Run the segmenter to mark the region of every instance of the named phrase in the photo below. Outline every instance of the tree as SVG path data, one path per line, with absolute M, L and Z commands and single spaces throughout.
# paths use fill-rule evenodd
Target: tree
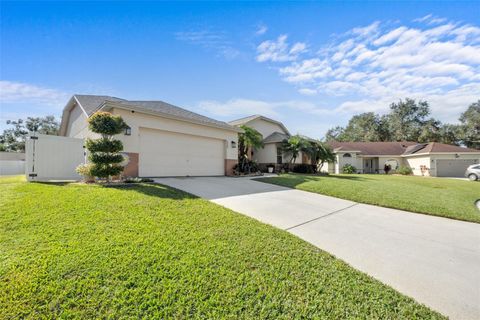
M 306 148 L 306 152 L 310 159 L 312 164 L 315 168 L 315 171 L 322 167 L 324 163 L 335 162 L 336 158 L 334 153 L 331 147 L 322 142 L 318 140 L 308 141 L 308 147 Z
M 344 135 L 343 135 L 345 130 L 344 128 L 340 126 L 336 126 L 336 127 L 330 129 L 326 132 L 324 140 L 328 142 L 335 141 L 342 141 Z
M 284 153 L 291 156 L 290 164 L 291 163 L 295 163 L 296 159 L 300 153 L 300 152 L 304 151 L 304 152 L 308 153 L 309 144 L 307 140 L 299 135 L 295 135 L 288 138 L 290 139 L 286 139 L 282 142 L 282 146 L 281 148 L 283 153 Z
M 263 138 L 261 134 L 255 129 L 250 127 L 243 125 L 239 127 L 244 131 L 239 134 L 238 146 L 239 154 L 238 153 L 239 159 L 239 172 L 250 173 L 251 169 L 250 162 L 248 155 L 248 151 L 252 149 L 257 149 L 263 147 Z
M 426 101 L 421 101 L 416 102 L 414 99 L 406 98 L 405 101 L 401 100 L 399 102 L 390 104 L 390 112 L 387 117 L 391 139 L 395 141 L 418 141 L 423 127 L 427 122 L 430 111 L 430 107 Z
M 101 135 L 101 137 L 97 139 L 87 139 L 86 144 L 86 149 L 90 152 L 89 159 L 93 164 L 91 168 L 91 175 L 100 178 L 106 178 L 108 183 L 112 177 L 118 175 L 123 171 L 123 167 L 119 164 L 124 160 L 122 155 L 119 152 L 123 150 L 123 145 L 121 141 L 113 139 L 113 136 L 122 132 L 126 126 L 126 125 L 122 118 L 107 112 L 95 112 L 88 120 L 89 129 L 93 132 Z
M 480 99 L 476 102 L 471 104 L 465 112 L 461 114 L 459 119 L 461 123 L 460 130 L 460 138 L 463 144 L 468 147 L 473 148 L 480 149 Z
M 12 128 L 5 129 L 0 137 L 0 143 L 2 151 L 13 152 L 25 152 L 25 137 L 28 133 L 24 125 L 24 120 L 18 119 L 17 121 L 7 120 L 6 124 L 14 127 Z
M 29 131 L 44 134 L 57 135 L 59 130 L 59 125 L 54 116 L 47 116 L 45 117 L 28 117 L 27 120 L 19 119 L 17 121 L 7 120 L 6 124 L 14 127 L 12 128 L 5 129 L 0 136 L 0 151 L 17 152 L 25 152 L 25 138 Z
M 25 123 L 26 128 L 30 131 L 34 131 L 41 134 L 54 135 L 58 135 L 59 131 L 60 125 L 54 116 L 49 116 L 43 117 L 28 117 Z
M 362 113 L 362 114 L 353 116 L 350 120 L 348 124 L 343 133 L 342 139 L 346 141 L 351 141 L 355 142 L 362 141 L 381 141 L 383 137 L 382 136 L 380 128 L 381 121 L 379 116 L 372 112 Z

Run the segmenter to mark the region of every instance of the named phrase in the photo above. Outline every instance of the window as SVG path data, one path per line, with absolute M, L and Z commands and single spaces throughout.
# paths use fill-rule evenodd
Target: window
M 126 125 L 124 132 L 125 135 L 130 136 L 131 134 L 131 127 L 127 126 Z
M 282 164 L 282 152 L 280 147 L 277 147 L 277 164 Z
M 342 156 L 345 158 L 351 158 L 352 157 L 350 153 L 346 153 Z

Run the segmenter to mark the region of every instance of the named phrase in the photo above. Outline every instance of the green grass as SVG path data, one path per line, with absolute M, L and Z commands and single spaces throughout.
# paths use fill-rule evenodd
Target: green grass
M 288 233 L 274 228 L 209 202 L 161 185 L 147 184 L 112 187 L 76 184 L 4 183 L 0 187 L 0 319 L 97 318 L 174 318 L 181 319 L 248 318 L 252 319 L 271 318 L 312 318 L 432 319 L 443 317 Z
M 25 176 L 23 175 L 9 175 L 5 176 L 0 176 L 0 184 L 12 183 L 25 182 L 26 180 Z
M 430 178 L 424 177 L 369 174 L 316 176 L 312 175 L 287 174 L 275 177 L 256 179 L 260 181 L 341 198 L 358 202 L 438 216 L 480 223 L 480 213 L 474 205 L 475 200 L 480 199 L 480 183 L 476 182 L 442 178 Z

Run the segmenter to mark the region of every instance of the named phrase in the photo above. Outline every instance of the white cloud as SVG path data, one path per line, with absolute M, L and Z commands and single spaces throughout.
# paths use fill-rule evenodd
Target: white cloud
M 225 32 L 219 32 L 207 30 L 202 30 L 200 31 L 193 31 L 179 32 L 175 33 L 175 37 L 179 40 L 195 45 L 197 45 L 207 50 L 211 50 L 224 57 L 228 59 L 234 59 L 240 55 L 240 51 L 235 48 Z
M 266 25 L 262 24 L 260 24 L 257 28 L 256 32 L 254 33 L 259 36 L 264 34 L 268 31 L 268 27 Z
M 322 115 L 331 113 L 331 111 L 309 102 L 296 100 L 282 101 L 270 101 L 236 98 L 225 102 L 215 101 L 202 101 L 198 104 L 198 108 L 213 115 L 222 117 L 239 116 L 247 116 L 255 114 L 260 114 L 272 117 L 280 117 L 280 110 L 291 110 L 300 111 L 315 115 Z
M 295 43 L 291 47 L 287 42 L 288 35 L 281 35 L 275 40 L 268 40 L 261 43 L 257 48 L 257 61 L 262 62 L 270 61 L 275 62 L 280 62 L 293 61 L 297 59 L 298 55 L 306 51 L 307 46 L 305 43 L 299 42 Z
M 52 105 L 64 104 L 68 98 L 68 94 L 58 90 L 47 88 L 25 83 L 2 80 L 0 82 L 0 103 L 32 103 Z
M 283 80 L 296 86 L 299 93 L 306 95 L 321 95 L 325 98 L 330 97 L 336 101 L 336 111 L 341 112 L 354 113 L 367 111 L 386 110 L 391 102 L 407 97 L 413 97 L 429 101 L 435 116 L 441 117 L 442 121 L 455 121 L 461 111 L 480 96 L 480 30 L 478 26 L 452 22 L 430 15 L 415 20 L 415 26 L 376 22 L 364 27 L 358 27 L 333 38 L 332 42 L 323 45 L 319 50 L 304 52 L 305 57 L 293 59 L 284 58 L 280 59 L 270 53 L 258 61 L 289 62 L 279 68 L 279 75 Z M 274 45 L 274 52 L 288 53 L 285 35 L 274 41 L 265 41 L 265 49 Z M 314 44 L 304 44 L 304 48 L 313 48 Z

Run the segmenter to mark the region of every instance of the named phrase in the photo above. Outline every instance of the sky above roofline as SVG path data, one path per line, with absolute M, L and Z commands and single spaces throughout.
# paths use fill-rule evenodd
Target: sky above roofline
M 52 114 L 59 116 L 70 96 L 76 93 L 108 95 L 131 100 L 161 100 L 222 121 L 229 121 L 254 114 L 260 114 L 283 122 L 291 132 L 319 138 L 331 127 L 345 124 L 352 115 L 369 111 L 385 113 L 390 103 L 406 97 L 428 100 L 433 116 L 445 122 L 456 123 L 461 112 L 480 97 L 480 27 L 478 21 L 479 8 L 476 2 L 378 2 L 212 3 L 206 2 L 184 3 L 150 3 L 118 2 L 112 8 L 111 3 L 59 2 L 38 3 L 2 1 L 0 25 L 0 129 L 5 128 L 5 120 Z

